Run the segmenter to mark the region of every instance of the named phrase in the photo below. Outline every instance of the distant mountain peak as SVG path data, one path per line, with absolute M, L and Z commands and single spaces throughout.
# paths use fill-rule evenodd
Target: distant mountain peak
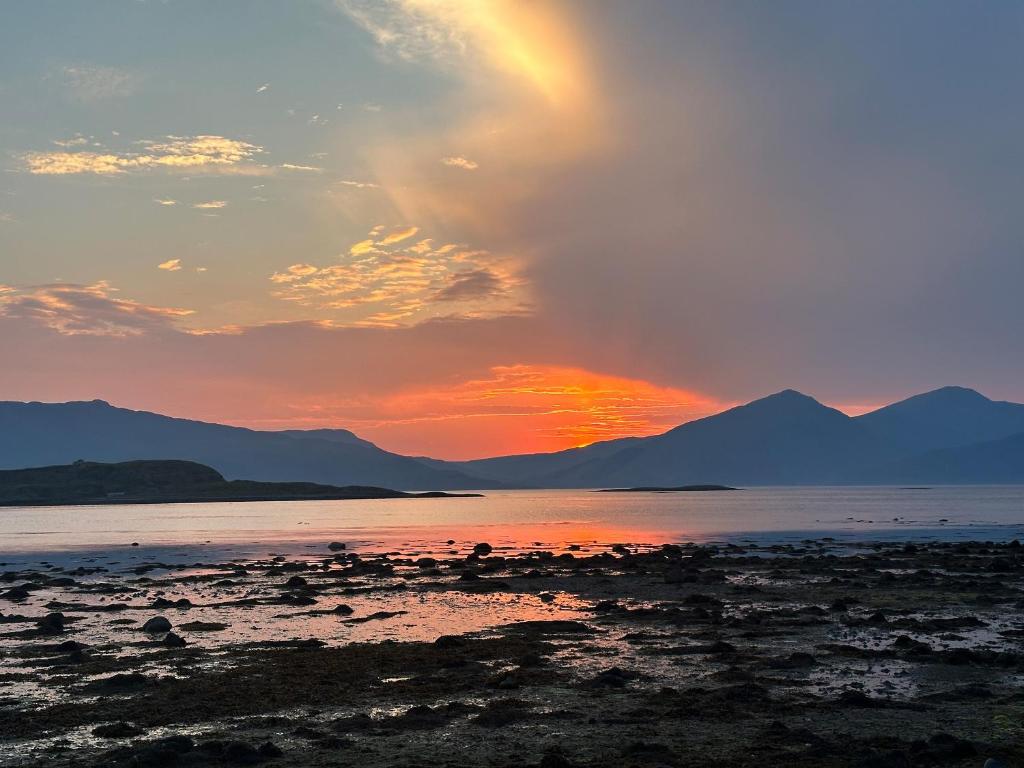
M 754 400 L 742 407 L 747 409 L 758 410 L 781 408 L 789 409 L 798 408 L 806 408 L 825 409 L 829 408 L 812 397 L 793 389 L 786 389 L 770 395 Z
M 955 385 L 949 385 L 915 396 L 918 398 L 947 399 L 968 400 L 980 402 L 990 402 L 989 398 L 974 389 Z
M 940 388 L 908 397 L 902 400 L 879 409 L 877 412 L 894 412 L 925 408 L 930 409 L 934 408 L 941 409 L 975 407 L 989 405 L 994 402 L 974 389 L 958 386 L 945 386 Z

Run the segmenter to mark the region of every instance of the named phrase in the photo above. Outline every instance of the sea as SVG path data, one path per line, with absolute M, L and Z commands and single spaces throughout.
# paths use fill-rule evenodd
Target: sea
M 135 560 L 162 556 L 245 559 L 277 554 L 292 556 L 312 551 L 322 553 L 329 542 L 344 543 L 348 549 L 409 554 L 441 553 L 476 542 L 487 542 L 497 550 L 512 552 L 619 543 L 638 546 L 691 542 L 788 543 L 827 538 L 840 542 L 965 540 L 1002 541 L 1024 537 L 1024 486 L 859 487 L 758 487 L 732 491 L 603 493 L 592 490 L 518 490 L 484 491 L 481 498 L 398 499 L 337 501 L 255 502 L 0 508 L 0 568 L 44 561 L 65 563 L 126 549 Z

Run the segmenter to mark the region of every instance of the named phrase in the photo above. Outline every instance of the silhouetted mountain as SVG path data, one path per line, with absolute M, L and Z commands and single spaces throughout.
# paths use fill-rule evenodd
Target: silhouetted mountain
M 724 412 L 685 424 L 658 436 L 642 439 L 616 453 L 580 465 L 551 478 L 561 487 L 589 487 L 615 485 L 669 486 L 702 483 L 754 485 L 759 484 L 796 484 L 836 482 L 859 468 L 867 456 L 878 458 L 886 449 L 867 429 L 842 413 L 791 389 Z
M 449 496 L 444 493 L 411 494 L 384 488 L 361 486 L 336 486 L 297 482 L 260 482 L 248 480 L 228 480 L 211 468 L 194 462 L 174 460 L 149 460 L 115 463 L 77 462 L 66 465 L 0 471 L 0 506 L 108 504 L 113 503 L 182 503 L 206 501 L 333 500 L 408 498 L 423 496 Z
M 565 451 L 452 462 L 392 454 L 344 429 L 263 432 L 115 408 L 101 401 L 58 404 L 0 403 L 0 468 L 68 463 L 77 460 L 187 459 L 209 465 L 230 478 L 247 477 L 262 481 L 300 481 L 341 485 L 370 485 L 407 490 L 473 489 L 503 487 L 570 487 L 866 483 L 929 483 L 1024 482 L 1024 462 L 1018 441 L 1024 432 L 1024 405 L 993 401 L 969 389 L 947 386 L 853 418 L 790 389 L 650 437 L 612 440 Z
M 938 449 L 900 460 L 869 475 L 867 479 L 878 483 L 928 485 L 951 484 L 1024 484 L 1024 432 L 1004 438 L 951 448 Z
M 547 487 L 554 474 L 567 471 L 588 461 L 613 455 L 624 448 L 644 439 L 630 437 L 598 442 L 586 446 L 549 453 L 515 455 L 465 461 L 447 462 L 427 458 L 419 459 L 435 466 L 453 467 L 485 480 L 515 487 Z
M 1024 431 L 1024 405 L 991 400 L 971 389 L 950 386 L 914 396 L 855 418 L 903 457 L 928 451 L 996 440 Z
M 325 440 L 333 442 L 362 445 L 374 448 L 379 448 L 375 444 L 358 436 L 349 430 L 343 429 L 321 429 L 301 430 L 294 429 L 277 431 L 274 433 L 296 438 L 313 438 Z
M 70 463 L 77 460 L 117 462 L 141 459 L 184 459 L 209 465 L 229 478 L 249 478 L 262 481 L 300 481 L 341 485 L 366 485 L 411 490 L 440 490 L 477 488 L 479 481 L 453 469 L 430 467 L 410 458 L 390 453 L 362 441 L 352 442 L 261 431 L 168 417 L 152 413 L 116 408 L 102 401 L 55 404 L 0 402 L 0 468 L 17 468 Z

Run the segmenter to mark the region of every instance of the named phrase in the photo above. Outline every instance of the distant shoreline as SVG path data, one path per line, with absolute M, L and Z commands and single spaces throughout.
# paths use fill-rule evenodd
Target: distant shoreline
M 728 486 L 709 484 L 702 484 L 700 485 L 689 485 L 670 487 L 647 486 L 624 488 L 598 489 L 596 492 L 611 493 L 629 493 L 652 492 L 664 493 L 669 492 L 701 492 L 734 491 L 742 489 Z
M 303 496 L 204 497 L 160 498 L 127 498 L 123 497 L 79 500 L 13 501 L 0 501 L 0 508 L 33 507 L 100 506 L 123 505 L 195 504 L 204 503 L 260 502 L 333 501 L 347 501 L 403 499 L 462 498 L 484 498 L 485 494 L 473 493 L 462 493 L 432 492 L 410 493 L 396 491 L 392 493 L 374 496 L 369 495 Z

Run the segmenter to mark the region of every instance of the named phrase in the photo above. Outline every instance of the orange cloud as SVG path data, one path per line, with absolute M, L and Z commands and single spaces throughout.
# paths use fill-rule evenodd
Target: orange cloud
M 443 316 L 486 317 L 522 313 L 528 306 L 528 295 L 522 280 L 509 262 L 485 251 L 463 249 L 453 243 L 434 248 L 431 238 L 422 239 L 410 245 L 403 244 L 418 233 L 419 227 L 407 226 L 380 237 L 382 229 L 378 227 L 370 232 L 372 238 L 355 243 L 341 258 L 342 263 L 320 267 L 308 264 L 293 264 L 285 270 L 271 274 L 269 280 L 277 286 L 273 291 L 274 296 L 305 308 L 323 321 L 335 326 L 372 327 L 396 327 L 410 325 Z

